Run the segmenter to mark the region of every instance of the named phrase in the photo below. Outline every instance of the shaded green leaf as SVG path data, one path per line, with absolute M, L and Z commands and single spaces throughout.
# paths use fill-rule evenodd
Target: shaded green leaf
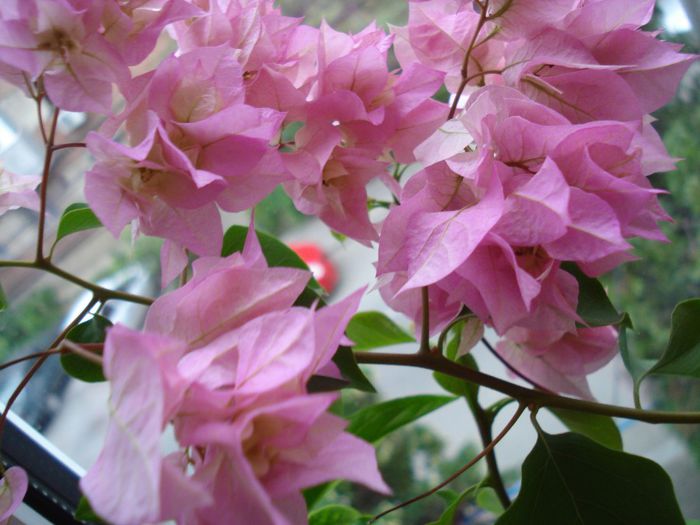
M 64 211 L 60 219 L 56 236 L 56 243 L 67 236 L 78 232 L 101 227 L 103 225 L 86 203 L 74 203 L 67 207 Z
M 353 508 L 341 505 L 330 505 L 313 511 L 309 515 L 309 525 L 359 525 L 366 522 L 370 517 L 361 513 Z
M 629 346 L 628 335 L 627 331 L 634 328 L 633 327 L 630 316 L 626 314 L 625 315 L 619 326 L 618 341 L 619 348 L 623 362 L 630 375 L 635 379 L 639 377 L 643 372 L 640 368 L 639 363 L 634 360 L 630 352 Z
M 101 367 L 95 363 L 87 360 L 80 356 L 69 353 L 61 354 L 61 364 L 67 374 L 77 379 L 87 382 L 99 382 L 106 381 Z M 104 342 L 106 335 L 106 329 L 113 325 L 110 320 L 96 314 L 93 318 L 78 325 L 68 332 L 66 339 L 78 343 L 100 343 Z
M 437 383 L 446 391 L 455 395 L 464 397 L 472 401 L 476 401 L 478 397 L 479 384 L 470 382 L 445 374 L 438 372 L 433 372 L 433 376 Z M 478 371 L 478 366 L 472 355 L 466 355 L 459 358 L 456 362 L 467 367 Z
M 501 516 L 495 525 L 519 525 L 532 523 L 539 525 L 618 525 L 622 523 L 638 525 L 681 525 L 685 523 L 677 503 L 670 478 L 660 466 L 648 459 L 616 451 L 598 444 L 584 436 L 573 433 L 550 435 L 541 431 L 537 443 L 522 465 L 522 490 L 510 508 Z
M 623 448 L 622 438 L 619 430 L 614 421 L 611 417 L 580 412 L 556 408 L 548 408 L 564 425 L 572 431 L 583 435 L 595 441 L 600 444 L 615 450 L 621 451 Z
M 310 270 L 306 264 L 294 251 L 281 241 L 270 235 L 256 230 L 262 251 L 269 265 L 277 267 L 289 267 Z M 234 225 L 227 230 L 224 236 L 222 251 L 224 257 L 243 250 L 248 232 L 248 228 L 240 225 Z
M 561 268 L 573 275 L 577 279 L 579 287 L 579 292 L 577 312 L 582 319 L 590 326 L 594 327 L 601 326 L 615 325 L 623 321 L 624 317 L 612 304 L 603 286 L 599 280 L 587 276 L 573 263 L 564 263 Z
M 677 305 L 672 315 L 671 333 L 664 353 L 656 364 L 649 370 L 648 374 L 667 374 L 688 376 L 700 378 L 700 299 L 692 299 L 681 302 Z
M 307 383 L 307 390 L 309 393 L 332 392 L 337 391 L 350 386 L 348 381 L 331 377 L 314 375 L 309 380 Z
M 367 378 L 360 368 L 351 349 L 345 346 L 341 346 L 336 352 L 332 360 L 339 369 L 342 375 L 349 383 L 349 387 L 365 392 L 375 393 L 376 389 Z
M 387 401 L 366 407 L 356 412 L 349 417 L 350 422 L 346 430 L 351 433 L 371 443 L 375 443 L 393 431 L 415 421 L 455 400 L 456 397 L 432 395 L 419 395 Z
M 376 311 L 370 311 L 366 312 L 360 312 L 353 316 L 346 329 L 346 335 L 355 343 L 354 348 L 357 350 L 366 350 L 399 344 L 413 342 L 416 340 L 409 334 L 397 325 L 383 313 Z
M 316 506 L 323 497 L 330 489 L 338 484 L 338 481 L 333 481 L 311 487 L 302 491 L 306 503 L 307 509 L 311 510 Z
M 95 513 L 85 496 L 81 496 L 75 511 L 74 516 L 77 520 L 89 523 L 93 523 L 102 524 L 106 523 Z
M 9 306 L 9 301 L 8 303 L 7 297 L 1 284 L 0 285 L 0 312 L 4 310 Z
M 308 265 L 287 245 L 273 236 L 256 230 L 262 252 L 269 266 L 274 267 L 290 267 L 310 271 Z M 243 249 L 249 228 L 238 225 L 234 225 L 227 230 L 224 236 L 222 248 L 222 256 L 226 257 Z M 324 295 L 324 290 L 312 276 L 307 287 L 300 298 L 304 297 L 309 304 L 302 305 L 307 307 L 320 295 Z

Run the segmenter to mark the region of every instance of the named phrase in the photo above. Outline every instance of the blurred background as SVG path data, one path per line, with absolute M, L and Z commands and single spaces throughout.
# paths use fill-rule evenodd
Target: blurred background
M 675 101 L 657 114 L 657 127 L 672 155 L 682 159 L 676 172 L 652 177 L 655 186 L 669 191 L 660 201 L 676 222 L 663 226 L 671 244 L 639 242 L 634 245 L 641 260 L 628 264 L 604 279 L 614 303 L 631 314 L 637 328 L 631 335 L 632 352 L 644 358 L 656 358 L 664 348 L 672 309 L 682 299 L 700 295 L 700 73 L 697 63 L 685 80 Z M 343 483 L 328 496 L 327 501 L 347 503 L 371 514 L 432 487 L 470 459 L 482 447 L 465 403 L 458 401 L 384 440 L 378 449 L 381 468 L 395 495 L 390 501 Z M 82 468 L 90 467 L 101 447 L 106 427 L 107 385 L 81 383 L 65 377 L 57 360 L 50 359 L 15 404 L 16 413 L 46 437 L 51 444 Z M 0 362 L 44 349 L 90 298 L 85 292 L 53 277 L 27 270 L 1 269 L 0 280 L 10 300 L 10 309 L 0 313 Z M 133 243 L 127 233 L 118 245 L 104 230 L 95 230 L 67 237 L 54 255 L 58 265 L 106 286 L 138 294 L 157 295 L 159 241 L 143 237 Z M 341 297 L 373 281 L 376 253 L 352 241 L 338 240 L 321 224 L 298 213 L 281 189 L 276 191 L 256 208 L 256 226 L 289 242 L 312 243 L 325 254 L 321 259 L 338 274 L 333 297 Z M 618 420 L 627 451 L 643 454 L 663 464 L 670 474 L 687 518 L 700 518 L 700 426 L 660 427 Z M 0 161 L 10 172 L 39 174 L 43 160 L 43 148 L 36 124 L 33 103 L 12 87 L 0 83 Z M 358 31 L 375 19 L 382 24 L 405 24 L 408 12 L 404 0 L 283 0 L 280 4 L 285 12 L 317 25 L 323 18 L 339 30 Z M 49 188 L 49 239 L 53 234 L 61 213 L 68 204 L 82 201 L 82 175 L 91 162 L 83 150 L 63 150 L 57 153 Z M 380 392 L 375 395 L 344 393 L 344 408 L 350 411 L 382 398 L 441 391 L 428 372 L 376 367 L 367 371 Z M 696 0 L 660 0 L 652 26 L 664 31 L 664 38 L 685 44 L 687 52 L 700 52 L 700 3 Z M 30 259 L 35 248 L 36 213 L 20 209 L 0 217 L 0 259 Z M 648 380 L 643 393 L 645 406 L 673 410 L 700 410 L 700 382 L 674 378 Z M 497 455 L 511 493 L 517 494 L 520 463 L 534 445 L 535 435 L 525 420 L 498 446 Z M 592 377 L 594 394 L 602 401 L 631 405 L 631 384 L 619 359 Z M 445 504 L 437 495 L 383 519 L 386 524 L 422 525 L 438 518 Z M 100 121 L 83 114 L 63 113 L 59 122 L 59 142 L 81 141 Z M 101 313 L 114 321 L 137 327 L 143 322 L 143 307 L 111 302 Z M 493 523 L 495 513 L 468 501 L 455 523 L 471 525 Z M 0 399 L 5 402 L 28 368 L 22 365 L 0 372 Z M 473 351 L 481 368 L 490 373 L 507 375 L 500 364 L 481 347 Z M 481 478 L 477 467 L 449 486 L 458 493 Z M 376 291 L 366 295 L 362 309 L 386 310 Z M 551 432 L 564 429 L 554 418 L 543 413 L 542 424 Z M 226 215 L 225 224 L 246 223 L 247 217 Z M 485 405 L 498 399 L 497 394 L 482 392 L 482 401 Z M 409 322 L 389 311 L 385 312 L 407 328 Z M 507 410 L 496 421 L 497 428 L 511 415 Z

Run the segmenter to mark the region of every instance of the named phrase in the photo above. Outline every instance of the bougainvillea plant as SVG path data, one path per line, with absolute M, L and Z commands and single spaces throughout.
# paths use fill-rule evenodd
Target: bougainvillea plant
M 0 4 L 0 77 L 36 101 L 45 153 L 44 173 L 26 177 L 0 170 L 0 213 L 22 206 L 39 212 L 38 236 L 34 260 L 2 260 L 0 265 L 48 272 L 93 292 L 92 302 L 36 361 L 6 406 L 0 429 L 16 396 L 46 360 L 56 353 L 75 357 L 67 372 L 77 377 L 96 367 L 110 384 L 109 427 L 102 453 L 80 482 L 85 505 L 105 522 L 136 525 L 171 520 L 186 524 L 284 525 L 358 522 L 362 515 L 349 507 L 316 508 L 327 483 L 344 478 L 386 495 L 390 491 L 378 471 L 372 442 L 427 410 L 408 398 L 398 418 L 387 424 L 388 405 L 376 404 L 345 420 L 329 411 L 342 389 L 368 385 L 357 363 L 418 367 L 433 370 L 449 392 L 466 398 L 481 428 L 484 450 L 461 471 L 485 457 L 490 471 L 482 486 L 492 486 L 505 509 L 497 524 L 684 524 L 669 477 L 652 461 L 623 453 L 616 441 L 585 429 L 613 416 L 657 423 L 700 424 L 700 413 L 665 413 L 636 408 L 600 404 L 594 400 L 586 379 L 621 351 L 638 387 L 650 373 L 698 376 L 700 300 L 692 298 L 676 307 L 666 353 L 652 369 L 640 372 L 625 348 L 631 319 L 614 308 L 597 278 L 633 257 L 630 239 L 665 240 L 658 223 L 669 219 L 648 176 L 675 168 L 652 124 L 651 113 L 668 103 L 695 57 L 643 30 L 653 13 L 654 0 L 410 0 L 408 24 L 386 30 L 374 24 L 354 35 L 338 32 L 325 23 L 318 28 L 286 16 L 272 0 L 3 0 Z M 389 306 L 415 322 L 417 343 L 413 355 L 358 351 L 393 344 L 396 327 L 379 313 L 357 312 L 364 289 L 330 304 L 307 270 L 274 238 L 261 243 L 253 224 L 224 236 L 220 211 L 249 211 L 280 184 L 301 212 L 316 216 L 335 232 L 378 249 L 376 285 Z M 66 148 L 87 148 L 94 161 L 83 177 L 87 206 L 73 206 L 60 225 L 56 242 L 75 231 L 102 225 L 116 237 L 129 225 L 133 234 L 162 237 L 162 287 L 169 290 L 156 299 L 103 288 L 57 266 L 46 249 L 47 191 L 54 153 Z M 492 456 L 495 446 L 527 410 L 539 439 L 524 463 L 520 493 L 512 504 Z M 103 341 L 80 344 L 68 334 L 108 300 L 150 305 L 143 330 L 112 325 Z M 487 326 L 501 338 L 491 350 L 531 388 L 480 372 L 469 353 Z M 102 126 L 77 143 L 56 143 L 60 110 L 103 115 Z M 4 471 L 0 493 L 0 519 L 9 518 L 27 490 L 27 476 L 19 464 Z M 579 413 L 577 433 L 550 435 L 541 430 L 535 415 L 544 408 Z M 137 76 L 132 68 L 151 56 L 160 37 L 172 39 L 176 52 Z M 471 384 L 502 392 L 504 401 L 486 409 Z M 377 178 L 392 199 L 368 202 L 367 185 Z M 515 414 L 494 438 L 494 416 L 503 408 Z M 164 456 L 160 437 L 171 429 L 179 449 Z M 461 494 L 435 523 L 452 523 Z M 379 205 L 387 209 L 380 223 L 367 210 Z M 448 91 L 448 103 L 434 95 Z M 41 116 L 47 100 L 52 114 Z

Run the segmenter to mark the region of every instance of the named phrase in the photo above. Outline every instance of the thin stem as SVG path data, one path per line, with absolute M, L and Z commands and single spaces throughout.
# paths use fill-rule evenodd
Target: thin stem
M 43 250 L 44 237 L 46 218 L 47 194 L 47 186 L 50 170 L 53 153 L 53 149 L 58 119 L 60 112 L 60 108 L 55 108 L 54 111 L 49 134 L 47 140 L 40 192 L 40 205 L 37 246 L 36 253 L 36 260 L 40 261 L 44 259 Z
M 16 261 L 0 260 L 0 268 L 5 267 L 13 267 L 33 269 L 44 271 L 50 273 L 74 284 L 90 291 L 102 302 L 109 300 L 120 300 L 148 306 L 152 304 L 154 300 L 153 298 L 108 289 L 82 279 L 81 278 L 58 267 L 48 260 L 34 261 Z
M 641 402 L 641 386 L 642 380 L 646 377 L 646 373 L 640 377 L 634 380 L 633 389 L 633 400 L 635 408 L 639 409 L 643 409 Z
M 526 408 L 526 404 L 520 404 L 516 412 L 496 438 L 488 442 L 483 450 L 469 462 L 438 485 L 426 492 L 391 508 L 377 515 L 369 521 L 370 524 L 387 515 L 392 512 L 416 502 L 429 496 L 435 493 L 456 479 L 486 456 L 491 454 L 496 445 L 504 438 L 518 420 Z
M 53 146 L 52 149 L 54 152 L 60 150 L 70 148 L 86 148 L 88 145 L 84 142 L 74 142 L 70 143 L 65 143 Z
M 355 356 L 359 364 L 377 364 L 416 367 L 436 371 L 498 391 L 527 404 L 533 404 L 537 406 L 567 409 L 583 412 L 641 421 L 654 424 L 664 423 L 687 424 L 700 424 L 700 412 L 670 412 L 629 408 L 561 396 L 547 392 L 526 388 L 455 363 L 436 353 L 424 354 L 400 354 L 356 352 Z
M 482 7 L 481 10 L 480 17 L 466 52 L 462 66 L 461 73 L 462 80 L 455 95 L 455 97 L 448 116 L 448 120 L 452 119 L 456 114 L 460 99 L 466 87 L 469 80 L 468 70 L 469 68 L 469 62 L 479 34 L 487 20 L 487 13 L 489 4 L 489 0 L 485 0 L 483 4 L 478 4 Z
M 20 383 L 15 389 L 6 404 L 0 420 L 0 442 L 2 441 L 2 437 L 5 425 L 10 409 L 23 390 L 35 374 L 52 354 L 50 350 L 48 352 L 44 352 L 42 356 L 37 359 Z M 78 325 L 85 316 L 99 300 L 97 297 L 93 297 L 86 307 L 68 325 L 51 344 L 48 348 L 52 349 L 59 344 L 74 327 Z
M 429 288 L 426 286 L 421 288 L 422 310 L 421 340 L 420 343 L 419 354 L 430 354 L 430 316 L 429 293 Z
M 43 96 L 36 96 L 35 99 L 37 111 L 38 125 L 44 144 L 48 144 L 48 139 L 45 128 L 42 110 L 42 102 Z
M 484 336 L 481 340 L 484 345 L 494 357 L 496 357 L 507 369 L 520 378 L 534 386 L 536 388 L 545 392 L 553 393 L 551 390 L 544 387 L 529 378 L 522 373 L 505 360 L 501 355 L 497 353 L 495 349 L 487 339 Z
M 494 451 L 492 450 L 486 454 L 486 459 L 489 481 L 503 507 L 508 508 L 511 502 L 503 481 Z M 492 420 L 483 408 L 477 403 L 468 401 L 475 419 L 483 445 L 488 449 L 488 444 L 493 441 L 492 434 Z M 526 405 L 521 404 L 515 416 L 516 420 L 521 415 Z
M 73 342 L 68 340 L 63 340 L 59 348 L 59 352 L 65 350 L 91 362 L 100 366 L 104 365 L 101 357 Z
M 0 364 L 0 371 L 10 367 L 17 364 L 46 355 L 46 354 L 51 355 L 61 353 L 61 349 L 51 349 L 43 351 L 30 354 L 11 360 L 4 363 Z

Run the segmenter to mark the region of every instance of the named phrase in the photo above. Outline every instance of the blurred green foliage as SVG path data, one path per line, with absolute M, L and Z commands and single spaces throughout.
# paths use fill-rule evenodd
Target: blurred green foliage
M 0 362 L 5 360 L 17 351 L 24 348 L 42 335 L 45 330 L 51 330 L 60 320 L 62 315 L 60 303 L 54 290 L 50 288 L 41 288 L 32 293 L 23 301 L 17 304 L 10 303 L 10 308 L 0 313 Z
M 370 23 L 375 20 L 381 25 L 391 24 L 398 25 L 406 23 L 408 10 L 406 1 L 401 0 L 282 0 L 278 1 L 286 15 L 304 17 L 306 22 L 313 25 L 319 25 L 321 21 L 325 19 L 335 29 L 352 32 L 358 32 Z

